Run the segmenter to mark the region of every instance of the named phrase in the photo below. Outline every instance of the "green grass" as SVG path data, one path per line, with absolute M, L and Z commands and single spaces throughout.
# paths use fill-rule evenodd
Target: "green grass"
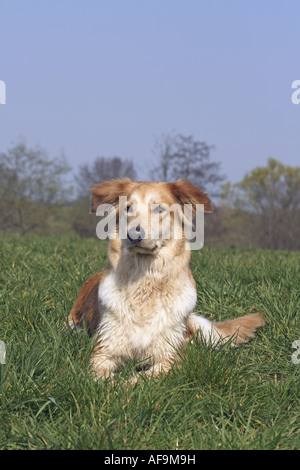
M 268 323 L 252 342 L 237 350 L 226 346 L 217 351 L 200 343 L 188 344 L 181 367 L 175 368 L 166 376 L 148 380 L 141 378 L 134 387 L 128 386 L 125 380 L 130 370 L 123 371 L 113 385 L 108 381 L 97 384 L 89 377 L 88 364 L 93 347 L 93 339 L 77 332 L 62 333 L 61 328 L 84 281 L 92 274 L 104 268 L 107 260 L 106 245 L 96 240 L 86 240 L 28 237 L 1 237 L 0 244 L 0 340 L 5 342 L 7 350 L 6 365 L 0 365 L 0 449 L 148 449 L 152 450 L 199 449 L 300 449 L 300 365 L 292 364 L 292 342 L 300 338 L 300 324 L 299 253 L 205 248 L 199 252 L 193 252 L 192 268 L 198 287 L 197 311 L 207 317 L 219 320 L 257 311 L 264 312 Z

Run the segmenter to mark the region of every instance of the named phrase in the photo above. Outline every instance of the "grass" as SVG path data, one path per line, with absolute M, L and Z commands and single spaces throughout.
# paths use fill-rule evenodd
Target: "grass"
M 256 250 L 218 249 L 205 248 L 199 252 L 193 252 L 192 268 L 198 287 L 197 311 L 208 318 L 219 320 L 257 311 L 264 312 L 268 323 L 252 342 L 238 349 L 227 347 L 217 350 L 199 343 L 188 344 L 181 367 L 175 368 L 166 376 L 153 380 L 140 379 L 134 387 L 129 387 L 124 380 L 129 373 L 130 363 L 113 385 L 108 381 L 97 384 L 89 376 L 88 363 L 93 347 L 93 339 L 73 331 L 62 335 L 61 328 L 84 281 L 92 274 L 102 269 L 107 262 L 106 245 L 96 240 L 87 240 L 28 237 L 1 237 L 0 242 L 0 339 L 5 342 L 7 353 L 6 364 L 0 366 L 0 449 L 105 449 L 116 450 L 277 449 L 300 449 L 300 365 L 292 363 L 292 342 L 300 338 L 300 324 L 299 253 Z

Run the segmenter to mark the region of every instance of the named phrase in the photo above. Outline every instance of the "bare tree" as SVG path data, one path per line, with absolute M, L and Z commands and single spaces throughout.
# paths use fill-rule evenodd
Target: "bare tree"
M 173 161 L 172 156 L 175 150 L 174 142 L 175 144 L 175 139 L 173 134 L 167 134 L 156 140 L 153 152 L 155 156 L 156 162 L 155 166 L 150 169 L 150 179 L 157 181 L 171 181 L 172 175 L 171 177 L 172 171 Z
M 79 167 L 78 173 L 75 177 L 77 185 L 79 196 L 82 197 L 89 195 L 89 190 L 92 185 L 98 183 L 102 180 L 109 180 L 115 178 L 127 177 L 132 179 L 136 179 L 137 175 L 133 162 L 130 160 L 124 160 L 118 156 L 110 157 L 106 157 L 102 156 L 95 159 L 93 163 L 89 164 L 87 163 Z
M 207 191 L 212 195 L 217 195 L 217 185 L 224 180 L 224 176 L 220 172 L 220 163 L 211 160 L 211 152 L 214 147 L 207 144 L 206 142 L 195 140 L 192 135 L 186 136 L 179 134 L 170 134 L 164 135 L 156 142 L 154 152 L 157 157 L 158 164 L 150 171 L 151 179 L 169 181 L 181 178 L 187 179 L 196 185 Z
M 72 229 L 81 237 L 96 237 L 95 226 L 95 219 L 89 215 L 90 199 L 90 189 L 92 185 L 101 182 L 101 180 L 110 180 L 110 179 L 126 177 L 133 179 L 133 180 L 137 178 L 137 173 L 131 160 L 124 160 L 118 156 L 110 157 L 101 156 L 95 159 L 92 163 L 81 165 L 75 179 L 77 184 L 78 198 L 73 208 L 73 216 Z

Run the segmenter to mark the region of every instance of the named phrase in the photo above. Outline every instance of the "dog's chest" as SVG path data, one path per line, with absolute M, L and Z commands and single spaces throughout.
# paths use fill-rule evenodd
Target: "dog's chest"
M 187 277 L 183 279 L 165 283 L 154 282 L 146 278 L 137 283 L 119 284 L 114 274 L 109 274 L 99 288 L 99 301 L 104 308 L 103 323 L 100 327 L 106 337 L 112 337 L 124 347 L 135 351 L 146 350 L 157 345 L 163 339 L 178 345 L 184 333 L 185 318 L 194 308 L 196 301 L 196 291 Z

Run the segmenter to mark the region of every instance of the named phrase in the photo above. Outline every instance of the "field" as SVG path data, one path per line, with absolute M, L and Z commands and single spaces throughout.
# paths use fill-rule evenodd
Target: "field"
M 134 366 L 133 362 L 120 374 L 113 385 L 108 381 L 95 384 L 89 373 L 88 364 L 94 340 L 84 333 L 72 332 L 62 333 L 61 328 L 84 281 L 92 274 L 103 269 L 107 261 L 106 244 L 97 240 L 27 237 L 1 237 L 0 243 L 0 339 L 6 343 L 6 364 L 0 365 L 0 449 L 104 449 L 117 450 L 276 449 L 300 449 L 300 365 L 292 361 L 292 343 L 300 338 L 300 254 L 295 252 L 277 252 L 258 250 L 238 250 L 234 248 L 213 249 L 208 247 L 192 254 L 192 269 L 198 286 L 198 301 L 196 311 L 208 318 L 219 320 L 257 311 L 264 312 L 267 324 L 252 342 L 238 349 L 231 348 L 227 345 L 219 350 L 206 346 L 200 341 L 189 344 L 184 354 L 182 366 L 175 368 L 166 376 L 151 380 L 141 377 L 136 385 L 130 387 L 126 381 Z

